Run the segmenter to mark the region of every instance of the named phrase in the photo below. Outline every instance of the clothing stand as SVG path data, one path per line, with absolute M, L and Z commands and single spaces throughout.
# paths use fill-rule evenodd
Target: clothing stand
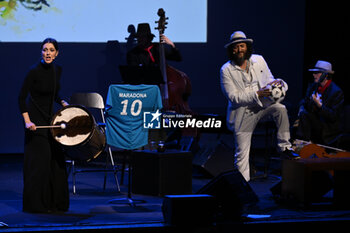
M 128 178 L 128 184 L 127 197 L 123 198 L 113 199 L 109 201 L 108 202 L 108 203 L 115 204 L 128 204 L 132 207 L 136 207 L 136 204 L 139 203 L 144 203 L 147 201 L 143 200 L 139 200 L 133 199 L 131 195 L 132 189 L 131 185 L 132 179 L 131 175 L 132 177 L 133 163 L 133 151 L 131 150 L 127 150 L 128 155 L 129 159 L 129 163 Z

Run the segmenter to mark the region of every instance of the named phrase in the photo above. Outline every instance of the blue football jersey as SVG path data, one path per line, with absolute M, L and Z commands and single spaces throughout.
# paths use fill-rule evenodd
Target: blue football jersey
M 144 113 L 155 112 L 162 108 L 162 100 L 159 88 L 155 85 L 145 85 L 110 85 L 106 103 L 106 134 L 107 144 L 119 148 L 133 150 L 148 144 L 148 128 L 144 128 Z

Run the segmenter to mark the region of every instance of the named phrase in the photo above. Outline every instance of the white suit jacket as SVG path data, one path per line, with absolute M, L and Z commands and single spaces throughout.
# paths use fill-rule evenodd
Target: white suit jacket
M 257 105 L 263 107 L 267 107 L 269 104 L 264 100 L 259 98 L 256 92 L 251 90 L 246 90 L 245 85 L 242 78 L 243 77 L 242 72 L 232 61 L 228 61 L 221 67 L 220 74 L 220 81 L 222 90 L 224 94 L 228 100 L 227 117 L 227 126 L 232 130 L 238 131 L 247 107 Z M 257 80 L 260 88 L 265 86 L 269 83 L 275 80 L 264 58 L 260 55 L 253 54 L 249 60 L 253 80 Z M 287 91 L 288 87 L 286 83 L 282 80 L 284 83 L 284 90 Z

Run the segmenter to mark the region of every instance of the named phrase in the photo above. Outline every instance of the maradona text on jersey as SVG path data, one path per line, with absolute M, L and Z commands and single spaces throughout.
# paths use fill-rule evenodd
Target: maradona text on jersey
M 120 98 L 147 98 L 147 94 L 145 93 L 140 93 L 136 92 L 132 93 L 133 92 L 128 93 L 120 92 L 119 95 Z

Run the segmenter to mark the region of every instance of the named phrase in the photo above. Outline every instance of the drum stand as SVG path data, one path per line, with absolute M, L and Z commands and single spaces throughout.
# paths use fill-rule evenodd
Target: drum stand
M 115 204 L 128 204 L 132 207 L 136 207 L 136 204 L 139 203 L 145 203 L 145 201 L 144 200 L 140 200 L 132 199 L 131 192 L 132 187 L 131 184 L 132 180 L 131 175 L 132 177 L 133 161 L 133 151 L 131 150 L 126 150 L 127 154 L 128 152 L 129 161 L 128 180 L 128 184 L 127 197 L 123 198 L 115 199 L 110 200 L 108 203 Z

